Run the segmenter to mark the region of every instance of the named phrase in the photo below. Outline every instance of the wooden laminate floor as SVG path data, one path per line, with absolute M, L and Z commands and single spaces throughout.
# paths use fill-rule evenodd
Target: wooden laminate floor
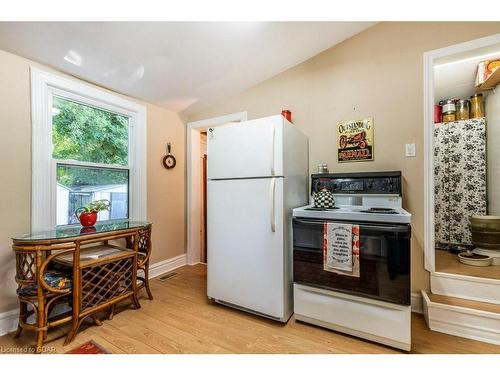
M 436 267 L 436 271 L 445 273 L 479 277 L 483 278 L 500 279 L 500 265 L 483 267 L 467 265 L 460 262 L 457 255 L 445 250 L 436 249 L 435 253 Z
M 164 281 L 156 279 L 151 283 L 155 301 L 141 299 L 142 308 L 138 310 L 126 309 L 117 312 L 113 320 L 107 321 L 100 327 L 93 326 L 89 323 L 81 329 L 74 342 L 64 347 L 62 345 L 64 338 L 57 336 L 65 333 L 69 327 L 62 327 L 49 333 L 49 341 L 45 346 L 50 352 L 64 353 L 91 339 L 113 353 L 404 353 L 394 349 L 303 323 L 296 322 L 292 317 L 286 325 L 223 306 L 208 302 L 206 296 L 206 267 L 201 265 L 183 267 L 175 271 L 176 275 Z M 412 353 L 500 353 L 500 346 L 493 345 L 439 333 L 428 330 L 422 315 L 412 314 Z M 4 353 L 31 347 L 33 343 L 33 334 L 27 331 L 17 341 L 12 334 L 0 337 L 0 352 Z

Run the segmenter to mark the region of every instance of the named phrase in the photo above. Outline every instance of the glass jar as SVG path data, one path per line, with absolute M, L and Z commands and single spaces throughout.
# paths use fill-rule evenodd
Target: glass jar
M 456 120 L 466 120 L 470 118 L 470 101 L 465 99 L 461 99 L 456 102 Z
M 326 164 L 318 164 L 318 173 L 321 174 L 329 173 L 328 165 Z
M 456 120 L 456 109 L 455 100 L 451 99 L 447 100 L 446 99 L 442 107 L 442 121 L 445 122 L 451 122 Z
M 442 106 L 442 113 L 445 114 L 453 112 L 454 114 L 456 111 L 456 109 L 455 100 L 451 99 L 447 99 L 449 100 L 445 100 L 444 104 Z
M 447 122 L 452 122 L 456 120 L 456 116 L 455 113 L 446 113 L 448 114 L 443 114 L 442 118 L 444 119 L 442 120 L 444 123 Z
M 485 116 L 484 111 L 483 94 L 479 93 L 471 96 L 470 100 L 471 104 L 470 115 L 471 118 L 480 118 Z

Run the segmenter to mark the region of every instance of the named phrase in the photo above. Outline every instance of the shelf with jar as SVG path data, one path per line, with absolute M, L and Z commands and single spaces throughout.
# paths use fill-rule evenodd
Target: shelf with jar
M 482 93 L 476 93 L 469 98 L 471 99 L 451 99 L 441 100 L 438 104 L 434 106 L 434 123 L 445 123 L 463 120 L 485 118 L 484 102 Z

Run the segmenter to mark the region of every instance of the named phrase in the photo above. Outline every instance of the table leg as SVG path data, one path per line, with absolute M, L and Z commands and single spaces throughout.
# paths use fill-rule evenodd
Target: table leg
M 73 276 L 72 307 L 72 327 L 69 332 L 63 345 L 69 344 L 74 338 L 77 332 L 81 322 L 80 319 L 80 303 L 81 293 L 80 270 L 80 242 L 76 240 L 75 245 L 75 251 L 73 257 Z
M 72 342 L 76 335 L 83 319 L 79 319 L 79 318 L 75 321 L 74 319 L 71 330 L 68 333 L 66 337 L 65 341 L 63 345 L 64 346 Z
M 42 353 L 43 350 L 44 338 L 46 331 L 46 326 L 45 329 L 37 329 L 37 337 L 36 352 L 37 354 Z
M 140 309 L 141 307 L 138 297 L 137 275 L 138 256 L 139 244 L 139 232 L 136 232 L 134 236 L 134 243 L 133 247 L 135 254 L 134 258 L 133 259 L 134 263 L 133 267 L 132 282 L 133 290 L 132 301 L 136 309 Z
M 148 297 L 151 300 L 153 300 L 153 296 L 149 285 L 149 259 L 146 264 L 143 266 L 145 266 L 144 269 L 145 279 L 144 283 L 146 291 L 147 291 Z
M 98 326 L 102 326 L 103 324 L 101 320 L 95 315 L 91 315 L 91 319 L 93 320 L 94 324 L 96 324 Z
M 37 295 L 36 318 L 36 342 L 36 353 L 41 353 L 43 349 L 43 345 L 46 334 L 47 329 L 45 315 L 45 300 L 44 293 L 42 289 L 40 281 L 41 275 L 37 273 Z M 40 270 L 41 265 L 42 261 L 42 254 L 40 250 L 37 250 L 36 259 L 37 270 Z
M 14 335 L 15 340 L 16 339 L 19 338 L 21 334 L 23 329 L 21 325 L 19 324 L 18 323 L 18 327 Z
M 138 309 L 142 308 L 141 307 L 137 294 L 137 291 L 135 291 L 134 294 L 133 293 L 131 297 L 135 308 Z
M 46 337 L 46 332 L 47 328 L 45 322 L 45 314 L 44 309 L 43 296 L 40 303 L 40 297 L 38 302 L 37 313 L 36 320 L 37 318 L 36 337 L 36 353 L 41 353 L 43 349 L 43 344 Z
M 115 305 L 113 305 L 109 308 L 108 319 L 108 320 L 112 320 L 114 316 L 115 309 Z

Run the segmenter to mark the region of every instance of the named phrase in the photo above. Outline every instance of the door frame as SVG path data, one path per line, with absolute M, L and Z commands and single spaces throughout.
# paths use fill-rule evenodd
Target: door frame
M 434 204 L 434 145 L 433 132 L 434 116 L 433 112 L 434 100 L 434 61 L 441 58 L 475 49 L 481 48 L 500 43 L 500 33 L 489 36 L 473 40 L 426 52 L 423 55 L 423 87 L 424 91 L 423 104 L 424 120 L 423 124 L 424 128 L 424 232 L 424 265 L 425 269 L 434 274 L 435 272 Z
M 186 157 L 187 189 L 187 199 L 186 220 L 187 234 L 186 249 L 187 263 L 191 265 L 196 264 L 200 262 L 200 219 L 201 212 L 200 189 L 200 182 L 201 166 L 199 154 L 200 146 L 200 141 L 199 132 L 205 130 L 209 127 L 213 127 L 223 125 L 232 122 L 240 122 L 247 121 L 248 117 L 247 111 L 242 111 L 212 118 L 187 123 L 186 151 L 187 153 Z

